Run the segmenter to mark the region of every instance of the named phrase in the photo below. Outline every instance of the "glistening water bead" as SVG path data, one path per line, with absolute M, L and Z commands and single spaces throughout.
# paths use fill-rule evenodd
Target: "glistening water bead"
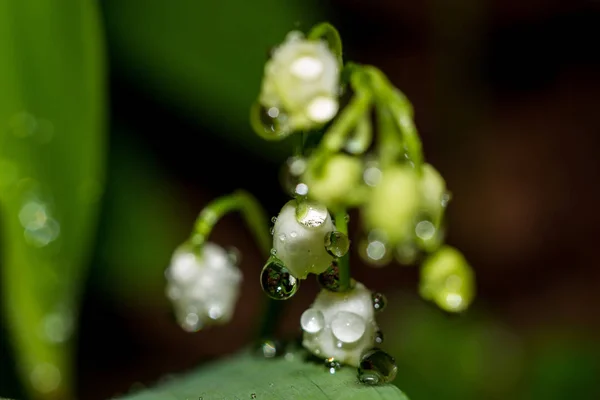
M 283 262 L 273 255 L 269 259 L 263 268 L 260 279 L 263 291 L 271 298 L 277 300 L 285 300 L 290 298 L 297 292 L 299 285 L 299 280 L 290 274 Z
M 326 234 L 324 242 L 325 248 L 329 254 L 335 257 L 342 257 L 348 252 L 350 244 L 348 237 L 343 232 L 333 231 Z
M 328 212 L 326 207 L 320 204 L 313 202 L 305 201 L 301 201 L 296 208 L 296 220 L 301 224 L 308 228 L 315 228 L 321 226 L 326 220 L 328 216 Z
M 339 290 L 340 285 L 339 274 L 339 267 L 337 261 L 334 260 L 326 271 L 318 275 L 317 276 L 317 281 L 322 288 L 331 291 L 335 292 Z
M 302 314 L 300 322 L 303 330 L 308 333 L 314 334 L 320 332 L 325 326 L 325 322 L 323 313 L 319 310 L 309 308 Z
M 381 384 L 390 382 L 395 379 L 397 372 L 397 366 L 394 358 L 382 350 L 378 349 L 372 349 L 365 353 L 362 358 L 358 368 L 358 378 L 360 382 L 371 385 Z
M 379 293 L 373 293 L 372 296 L 373 307 L 375 311 L 380 312 L 384 310 L 387 304 L 387 300 L 385 296 L 383 294 Z
M 337 371 L 341 369 L 341 364 L 339 361 L 332 357 L 325 359 L 324 362 L 326 368 L 330 374 L 335 374 Z

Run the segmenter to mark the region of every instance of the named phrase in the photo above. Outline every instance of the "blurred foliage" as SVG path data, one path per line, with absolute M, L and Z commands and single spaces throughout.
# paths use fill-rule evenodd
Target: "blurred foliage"
M 167 3 L 160 0 L 108 0 L 103 2 L 106 19 L 109 44 L 114 66 L 130 80 L 166 105 L 195 120 L 202 126 L 215 127 L 226 133 L 223 139 L 228 140 L 230 145 L 240 146 L 260 157 L 282 160 L 290 153 L 291 143 L 267 143 L 252 133 L 249 124 L 249 105 L 253 103 L 259 92 L 264 65 L 271 48 L 282 41 L 289 31 L 295 29 L 305 30 L 321 19 L 324 4 L 316 0 L 263 0 L 257 1 L 229 0 L 214 2 L 190 0 L 180 0 Z M 183 133 L 169 132 L 173 141 Z
M 334 374 L 330 374 L 322 363 L 307 362 L 304 358 L 305 352 L 292 353 L 283 358 L 267 359 L 246 353 L 217 362 L 181 378 L 176 378 L 164 385 L 136 394 L 124 397 L 123 400 L 144 400 L 183 399 L 233 399 L 237 398 L 258 399 L 290 399 L 323 400 L 341 399 L 346 400 L 364 400 L 377 398 L 383 400 L 409 400 L 397 387 L 392 385 L 368 386 L 358 382 L 355 368 L 343 368 Z
M 103 186 L 104 129 L 105 125 L 104 102 L 104 49 L 96 2 L 71 0 L 41 0 L 34 2 L 0 1 L 0 122 L 0 186 L 2 290 L 6 326 L 16 350 L 17 367 L 33 398 L 71 398 L 73 381 L 71 340 L 78 312 L 79 282 L 83 279 L 87 252 L 93 238 L 98 203 Z
M 404 295 L 390 297 L 390 303 L 403 308 L 402 312 L 384 314 L 380 324 L 384 333 L 389 332 L 384 347 L 396 356 L 399 369 L 395 384 L 417 399 L 458 399 L 462 400 L 497 399 L 520 399 L 539 400 L 572 398 L 583 399 L 596 399 L 600 397 L 600 390 L 595 382 L 600 373 L 600 345 L 586 339 L 585 334 L 562 335 L 556 328 L 542 327 L 525 335 L 518 335 L 514 329 L 495 318 L 483 309 L 475 307 L 463 315 L 451 315 L 423 303 L 418 299 Z

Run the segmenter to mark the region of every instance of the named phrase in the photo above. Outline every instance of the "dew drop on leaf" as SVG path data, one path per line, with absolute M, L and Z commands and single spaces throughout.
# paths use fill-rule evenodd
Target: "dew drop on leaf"
M 371 385 L 383 384 L 393 381 L 397 373 L 397 366 L 394 358 L 382 350 L 378 349 L 372 349 L 365 353 L 362 358 L 358 368 L 358 378 L 360 382 Z
M 384 340 L 384 336 L 382 331 L 378 330 L 375 334 L 375 336 L 374 340 L 376 345 L 380 345 L 382 344 Z
M 341 363 L 333 357 L 331 357 L 324 360 L 325 368 L 326 368 L 330 374 L 334 374 L 341 369 Z
M 269 259 L 263 268 L 260 279 L 262 290 L 271 298 L 277 300 L 285 300 L 290 298 L 297 292 L 299 285 L 299 280 L 293 276 L 285 266 L 282 261 L 273 255 Z

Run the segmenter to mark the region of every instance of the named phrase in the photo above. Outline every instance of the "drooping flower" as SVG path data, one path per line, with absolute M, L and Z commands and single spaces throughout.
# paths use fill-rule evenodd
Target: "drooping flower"
M 323 40 L 307 40 L 301 32 L 295 31 L 289 33 L 285 41 L 274 50 L 271 58 L 265 65 L 261 92 L 258 100 L 272 118 L 277 118 L 281 129 L 290 132 L 300 130 L 309 130 L 319 126 L 331 120 L 338 111 L 339 73 L 339 66 L 335 57 Z
M 311 353 L 321 358 L 326 359 L 332 358 L 341 363 L 357 367 L 364 352 L 376 346 L 379 329 L 375 320 L 375 309 L 372 297 L 372 292 L 359 282 L 355 282 L 353 288 L 345 292 L 334 292 L 324 289 L 319 293 L 311 306 L 303 313 L 300 321 L 303 332 L 303 346 Z
M 165 273 L 167 280 L 167 295 L 173 304 L 177 321 L 186 331 L 196 331 L 207 325 L 224 324 L 232 318 L 238 297 L 242 280 L 242 274 L 227 251 L 218 245 L 207 241 L 203 246 L 200 255 L 196 254 L 189 245 L 185 244 L 176 249 L 172 257 L 171 262 Z
M 298 279 L 305 279 L 309 273 L 318 274 L 324 272 L 331 264 L 333 257 L 325 250 L 325 236 L 336 229 L 326 207 L 318 203 L 307 201 L 301 201 L 291 200 L 284 205 L 279 214 L 273 228 L 273 248 L 276 252 L 277 258 L 281 260 L 289 272 Z

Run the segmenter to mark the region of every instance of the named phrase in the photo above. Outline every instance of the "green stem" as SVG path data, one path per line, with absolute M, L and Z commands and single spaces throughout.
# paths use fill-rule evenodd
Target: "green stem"
M 341 292 L 349 290 L 351 286 L 351 279 L 349 257 L 349 252 L 343 256 L 338 259 L 339 279 L 340 290 Z M 346 209 L 340 209 L 334 213 L 335 222 L 336 230 L 348 236 L 348 228 L 347 219 L 348 215 Z
M 267 215 L 261 206 L 255 198 L 247 192 L 242 190 L 238 190 L 230 195 L 221 197 L 214 200 L 205 207 L 200 213 L 195 223 L 194 230 L 190 241 L 197 247 L 201 247 L 205 242 L 217 222 L 225 215 L 231 212 L 239 211 L 248 227 L 257 241 L 261 251 L 265 257 L 268 257 L 272 244 L 272 240 L 269 234 L 268 221 Z
M 308 40 L 315 40 L 323 38 L 327 41 L 330 49 L 336 57 L 340 68 L 343 64 L 342 55 L 342 44 L 341 39 L 339 33 L 335 27 L 328 23 L 324 22 L 316 25 L 311 29 L 307 36 Z

